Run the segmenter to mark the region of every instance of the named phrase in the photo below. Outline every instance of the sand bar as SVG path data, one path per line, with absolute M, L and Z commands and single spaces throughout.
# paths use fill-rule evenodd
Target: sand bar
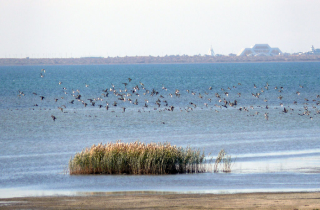
M 142 194 L 133 192 L 133 193 L 123 193 L 112 194 L 98 193 L 86 194 L 86 196 L 53 196 L 31 197 L 10 198 L 0 199 L 0 209 L 292 209 L 320 209 L 320 192 L 301 193 L 251 193 L 229 194 L 156 194 Z

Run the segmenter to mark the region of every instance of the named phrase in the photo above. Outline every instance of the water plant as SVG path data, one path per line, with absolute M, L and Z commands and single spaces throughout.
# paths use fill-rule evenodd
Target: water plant
M 222 172 L 229 173 L 231 172 L 231 168 L 233 161 L 231 158 L 231 156 L 226 153 L 224 149 L 222 149 L 218 154 L 216 159 L 215 161 L 214 168 L 214 172 L 216 173 L 220 171 L 220 168 L 222 168 Z M 223 165 L 222 166 L 222 167 L 219 166 Z
M 169 143 L 151 143 L 147 144 L 136 141 L 132 143 L 125 143 L 118 141 L 115 143 L 111 143 L 94 145 L 90 148 L 85 149 L 70 159 L 69 164 L 69 173 L 72 174 L 166 174 L 189 173 L 197 173 L 206 172 L 207 170 L 204 163 L 205 161 L 205 157 L 204 152 L 190 148 L 190 147 L 185 148 L 173 146 Z

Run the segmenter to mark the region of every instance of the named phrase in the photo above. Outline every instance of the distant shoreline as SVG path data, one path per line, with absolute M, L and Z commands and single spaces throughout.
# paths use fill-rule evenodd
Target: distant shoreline
M 207 63 L 252 63 L 275 62 L 320 62 L 320 55 L 287 55 L 285 56 L 259 56 L 255 57 L 237 56 L 167 56 L 163 57 L 147 56 L 137 56 L 115 57 L 106 57 L 108 58 L 100 57 L 70 58 L 0 58 L 0 66 L 22 66 L 29 65 L 27 66 L 36 65 L 104 65 L 127 64 L 184 64 Z

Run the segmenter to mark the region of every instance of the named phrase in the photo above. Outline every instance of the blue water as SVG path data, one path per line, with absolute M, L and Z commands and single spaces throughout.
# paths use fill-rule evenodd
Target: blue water
M 320 189 L 320 146 L 319 142 L 320 126 L 319 104 L 320 98 L 320 63 L 305 62 L 301 63 L 196 64 L 144 65 L 102 65 L 78 66 L 0 66 L 0 197 L 21 196 L 44 194 L 63 194 L 83 192 L 106 192 L 129 191 L 208 192 L 220 193 L 270 191 L 316 191 Z M 71 176 L 66 173 L 69 159 L 76 153 L 93 144 L 114 142 L 120 139 L 124 142 L 140 141 L 145 143 L 154 142 L 169 142 L 174 145 L 201 149 L 210 157 L 214 158 L 222 148 L 233 158 L 234 162 L 231 174 L 217 173 L 189 174 L 154 176 L 134 176 L 130 175 L 104 176 Z M 228 104 L 223 108 L 224 100 L 228 102 L 237 101 L 237 105 L 232 107 Z M 88 99 L 92 99 L 96 103 L 93 107 Z M 109 96 L 103 96 L 107 88 Z M 168 111 L 170 106 L 174 107 L 174 111 Z M 81 94 L 80 101 L 74 98 Z M 50 115 L 57 117 L 54 122 Z M 160 108 L 156 103 L 159 98 Z M 283 113 L 285 107 L 289 111 Z M 139 88 L 132 92 L 135 86 Z

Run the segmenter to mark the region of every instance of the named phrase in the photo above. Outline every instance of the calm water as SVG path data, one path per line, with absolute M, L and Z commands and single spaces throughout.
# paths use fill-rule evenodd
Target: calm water
M 165 65 L 121 65 L 99 66 L 12 66 L 0 67 L 0 197 L 54 194 L 73 194 L 84 192 L 151 191 L 172 192 L 207 192 L 222 193 L 268 191 L 320 191 L 320 115 L 319 111 L 320 93 L 320 63 L 257 63 L 255 64 L 187 64 Z M 198 148 L 215 157 L 222 148 L 235 159 L 231 174 L 213 173 L 155 176 L 135 176 L 129 175 L 107 176 L 71 176 L 65 173 L 70 157 L 93 144 L 113 142 L 120 139 L 124 142 L 140 141 L 145 143 L 154 142 L 169 142 L 178 146 Z M 237 105 L 232 107 L 228 104 L 237 100 Z M 174 111 L 168 111 L 170 106 L 174 107 Z M 81 94 L 80 100 L 74 99 Z M 53 122 L 52 115 L 57 118 Z

